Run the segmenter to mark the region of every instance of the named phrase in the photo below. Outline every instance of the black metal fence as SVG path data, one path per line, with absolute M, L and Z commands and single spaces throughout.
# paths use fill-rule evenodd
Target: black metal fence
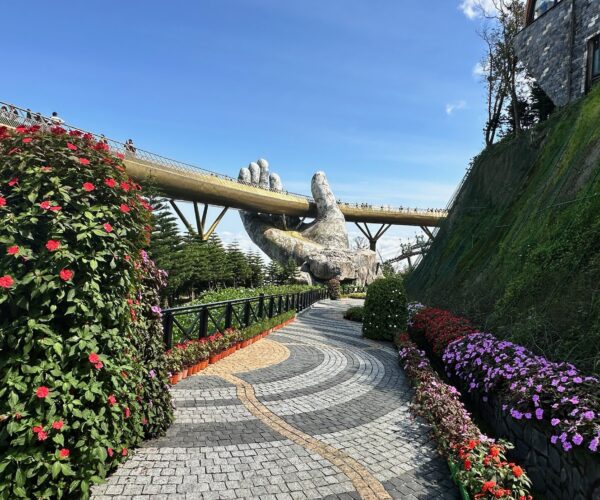
M 174 341 L 180 342 L 189 339 L 206 337 L 218 332 L 223 332 L 230 328 L 244 328 L 261 321 L 292 310 L 300 312 L 318 301 L 329 297 L 326 288 L 305 292 L 271 295 L 262 294 L 256 297 L 196 305 L 179 307 L 163 310 L 164 340 L 167 348 L 171 348 Z

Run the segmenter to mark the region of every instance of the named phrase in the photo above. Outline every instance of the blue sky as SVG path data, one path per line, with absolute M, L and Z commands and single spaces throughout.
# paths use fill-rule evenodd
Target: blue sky
M 434 0 L 429 2 L 345 0 L 297 1 L 267 0 L 140 1 L 120 2 L 107 0 L 80 2 L 32 2 L 26 11 L 15 1 L 3 6 L 3 75 L 0 99 L 47 114 L 55 110 L 69 123 L 123 141 L 131 136 L 138 147 L 234 176 L 241 167 L 261 157 L 267 158 L 289 191 L 309 193 L 311 175 L 317 170 L 325 170 L 338 199 L 424 207 L 444 207 L 470 160 L 481 149 L 484 106 L 483 88 L 473 70 L 483 50 L 476 33 L 476 23 L 466 15 L 471 0 Z M 236 212 L 227 215 L 219 231 L 224 240 L 250 245 Z M 400 238 L 415 234 L 415 228 L 393 228 L 381 246 L 385 258 L 392 256 Z M 350 224 L 351 237 L 360 233 Z

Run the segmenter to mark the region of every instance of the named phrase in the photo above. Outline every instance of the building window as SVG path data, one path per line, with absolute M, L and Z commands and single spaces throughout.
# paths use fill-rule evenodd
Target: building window
M 587 85 L 588 91 L 591 86 L 600 81 L 600 34 L 592 39 L 588 43 L 588 67 L 587 72 L 588 76 L 587 81 Z
M 563 0 L 529 0 L 527 15 L 527 25 L 534 21 L 539 17 L 555 6 Z

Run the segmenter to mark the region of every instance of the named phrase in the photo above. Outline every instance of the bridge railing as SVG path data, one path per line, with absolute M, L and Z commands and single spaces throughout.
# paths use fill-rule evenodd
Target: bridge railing
M 207 337 L 216 333 L 221 333 L 230 328 L 240 329 L 292 310 L 299 312 L 309 307 L 316 302 L 328 298 L 328 292 L 325 288 L 304 292 L 273 295 L 260 295 L 255 297 L 179 307 L 163 310 L 164 341 L 167 348 L 171 348 L 174 342 L 180 342 L 191 339 Z
M 133 153 L 124 143 L 62 123 L 60 127 L 65 129 L 78 131 L 84 134 L 89 134 L 97 140 L 104 140 L 113 151 L 124 154 L 129 159 L 138 162 L 145 162 L 166 169 L 186 173 L 198 173 L 215 177 L 232 182 L 248 185 L 250 184 L 228 176 L 213 172 L 203 168 L 169 158 L 138 148 Z M 5 107 L 0 112 L 0 123 L 12 127 L 23 125 L 29 126 L 38 125 L 44 130 L 56 125 L 50 117 L 0 101 L 0 108 Z M 438 209 L 423 209 L 403 207 L 392 207 L 388 205 L 372 205 L 361 203 L 348 203 L 339 201 L 339 205 L 384 212 L 431 215 L 432 213 L 444 216 L 447 211 Z M 258 188 L 312 201 L 311 197 L 305 195 L 263 187 Z

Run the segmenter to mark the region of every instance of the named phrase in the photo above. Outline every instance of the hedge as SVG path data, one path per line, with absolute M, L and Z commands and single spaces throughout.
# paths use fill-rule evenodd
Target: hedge
M 393 340 L 394 334 L 405 329 L 407 320 L 407 303 L 402 278 L 393 276 L 395 277 L 381 278 L 376 280 L 369 285 L 364 305 L 363 334 L 365 337 L 376 339 Z

